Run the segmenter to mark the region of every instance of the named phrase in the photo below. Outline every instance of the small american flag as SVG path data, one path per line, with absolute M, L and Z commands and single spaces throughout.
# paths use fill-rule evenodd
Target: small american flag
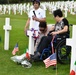
M 18 50 L 19 52 L 18 44 L 19 43 L 17 43 L 14 48 L 12 52 L 13 55 L 15 55 Z
M 49 56 L 49 57 L 42 61 L 45 63 L 46 68 L 47 68 L 52 65 L 56 65 L 57 64 L 56 57 L 56 53 L 53 53 L 53 54 Z

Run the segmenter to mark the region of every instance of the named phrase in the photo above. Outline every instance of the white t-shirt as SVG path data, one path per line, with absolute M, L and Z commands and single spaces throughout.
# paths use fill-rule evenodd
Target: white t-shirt
M 31 22 L 32 18 L 32 16 L 34 16 L 33 10 L 34 12 L 35 10 L 36 17 L 40 19 L 43 18 L 45 18 L 46 17 L 45 12 L 46 11 L 40 8 L 39 8 L 36 10 L 34 9 L 30 11 L 28 17 L 30 18 L 30 22 Z M 39 22 L 34 20 L 33 26 L 32 26 L 35 30 L 39 30 Z M 30 24 L 30 25 L 31 25 L 32 24 Z

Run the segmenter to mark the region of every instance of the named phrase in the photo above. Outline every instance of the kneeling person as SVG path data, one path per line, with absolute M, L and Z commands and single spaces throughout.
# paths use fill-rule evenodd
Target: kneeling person
M 38 46 L 40 41 L 42 40 L 40 39 L 44 36 L 48 36 L 46 35 L 50 32 L 49 31 L 53 29 L 53 26 L 49 25 L 48 26 L 46 22 L 40 22 L 39 27 L 39 36 L 36 41 L 34 49 L 34 50 L 36 54 L 36 50 Z M 17 56 L 18 55 L 11 57 L 11 61 L 12 60 L 15 62 L 19 62 L 20 63 L 24 60 L 25 60 L 26 57 L 27 59 L 26 54 L 26 53 L 21 54 L 23 55 Z M 31 56 L 31 55 L 30 54 L 30 56 Z

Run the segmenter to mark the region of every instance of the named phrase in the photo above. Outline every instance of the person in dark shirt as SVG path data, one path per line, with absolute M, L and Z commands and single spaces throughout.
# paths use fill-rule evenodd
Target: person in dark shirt
M 63 17 L 63 14 L 61 10 L 59 9 L 58 9 L 54 11 L 53 14 L 54 18 L 56 22 L 56 23 L 52 28 L 52 32 L 51 30 L 48 34 L 48 36 L 46 36 L 42 37 L 42 38 L 37 48 L 37 52 L 35 54 L 32 59 L 34 60 L 39 58 L 43 50 L 48 47 L 48 46 L 51 42 L 53 38 L 54 35 L 55 37 L 55 39 L 59 37 L 64 38 L 69 38 L 69 23 L 67 19 Z

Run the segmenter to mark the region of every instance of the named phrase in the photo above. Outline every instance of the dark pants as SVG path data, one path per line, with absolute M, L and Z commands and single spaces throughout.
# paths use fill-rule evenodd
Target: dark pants
M 49 43 L 50 45 L 53 37 L 54 36 L 50 35 L 48 36 L 43 36 L 37 48 L 37 51 L 41 54 L 43 50 L 49 46 Z M 55 37 L 56 43 L 57 45 L 58 41 L 59 41 L 63 39 L 65 39 L 69 37 L 68 35 L 56 35 Z M 62 39 L 59 39 L 60 38 Z
M 37 48 L 37 51 L 41 54 L 43 50 L 44 49 L 48 47 L 52 40 L 52 36 L 43 36 Z

